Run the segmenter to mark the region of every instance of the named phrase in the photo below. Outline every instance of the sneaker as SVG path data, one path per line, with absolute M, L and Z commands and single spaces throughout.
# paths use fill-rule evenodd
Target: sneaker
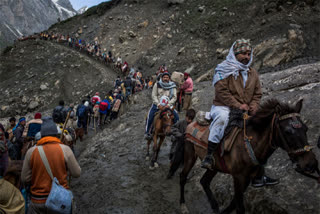
M 253 179 L 251 185 L 254 187 L 262 187 L 266 185 L 266 186 L 275 185 L 279 183 L 279 180 L 277 179 L 273 179 L 264 175 L 265 176 L 260 177 L 262 178 L 257 178 Z
M 212 167 L 214 160 L 212 155 L 207 155 L 203 161 L 201 163 L 201 168 L 203 168 L 207 169 L 212 170 Z
M 150 134 L 147 133 L 145 134 L 144 135 L 145 140 L 151 140 L 152 138 Z
M 270 185 L 274 185 L 279 184 L 279 179 L 274 179 L 267 176 L 263 176 L 263 177 L 265 184 L 265 185 L 269 186 Z

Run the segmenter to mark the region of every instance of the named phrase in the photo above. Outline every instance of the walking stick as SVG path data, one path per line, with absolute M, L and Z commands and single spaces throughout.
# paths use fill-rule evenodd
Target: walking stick
M 86 132 L 88 133 L 89 120 L 90 114 L 87 118 L 87 123 Z
M 96 121 L 95 123 L 95 117 L 93 115 L 93 120 L 95 135 L 96 133 L 96 123 L 95 125 Z
M 70 110 L 67 115 L 67 117 L 63 126 L 62 132 L 60 137 L 60 141 L 62 141 L 63 135 L 65 129 L 70 116 L 71 112 Z

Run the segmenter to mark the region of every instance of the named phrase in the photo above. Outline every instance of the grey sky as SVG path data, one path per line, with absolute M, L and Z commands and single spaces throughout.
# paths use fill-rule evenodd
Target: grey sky
M 92 7 L 93 6 L 105 1 L 110 1 L 108 0 L 70 0 L 71 3 L 74 9 L 77 10 L 83 7 L 84 6 Z

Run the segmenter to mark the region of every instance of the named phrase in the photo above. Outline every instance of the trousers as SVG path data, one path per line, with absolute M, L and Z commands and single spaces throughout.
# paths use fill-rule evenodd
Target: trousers
M 210 133 L 208 139 L 210 141 L 214 143 L 220 143 L 220 142 L 223 137 L 225 129 L 228 124 L 229 118 L 229 114 L 230 110 L 229 107 L 225 106 L 216 106 L 212 105 L 210 113 L 210 115 L 213 120 L 210 125 L 209 130 L 210 128 Z

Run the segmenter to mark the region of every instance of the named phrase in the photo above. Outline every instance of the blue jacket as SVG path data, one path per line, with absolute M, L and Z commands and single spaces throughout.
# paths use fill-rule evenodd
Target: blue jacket
M 103 114 L 107 114 L 107 112 L 111 109 L 111 105 L 109 100 L 107 99 L 105 99 L 100 102 L 104 102 L 108 103 L 108 106 L 106 110 L 105 111 L 101 111 L 99 108 L 99 112 Z

